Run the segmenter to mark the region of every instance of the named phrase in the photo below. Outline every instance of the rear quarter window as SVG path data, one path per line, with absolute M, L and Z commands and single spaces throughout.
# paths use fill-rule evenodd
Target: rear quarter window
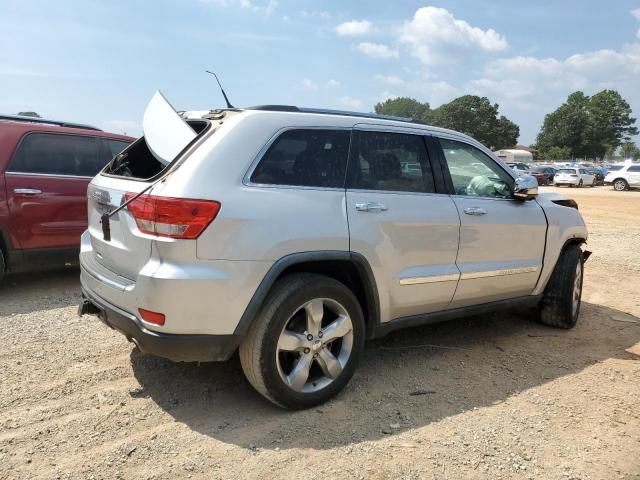
M 350 139 L 350 132 L 346 130 L 296 129 L 285 131 L 275 140 L 261 159 L 250 177 L 250 182 L 258 184 L 300 186 L 335 188 L 342 188 L 344 183 Z

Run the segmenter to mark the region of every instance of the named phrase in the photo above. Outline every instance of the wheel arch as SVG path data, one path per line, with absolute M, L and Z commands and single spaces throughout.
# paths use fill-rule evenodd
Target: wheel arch
M 246 308 L 235 330 L 233 335 L 245 335 L 254 321 L 260 309 L 276 282 L 282 277 L 292 273 L 308 272 L 321 274 L 341 282 L 351 289 L 361 306 L 365 319 L 367 338 L 373 337 L 375 327 L 379 321 L 380 310 L 377 287 L 372 270 L 366 258 L 356 252 L 330 251 L 313 251 L 290 254 L 276 261 L 263 278 Z

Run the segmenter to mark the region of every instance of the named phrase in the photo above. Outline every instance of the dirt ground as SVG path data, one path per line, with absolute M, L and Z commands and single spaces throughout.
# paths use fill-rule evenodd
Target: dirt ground
M 96 478 L 262 478 L 463 479 L 488 478 L 595 479 L 640 478 L 640 192 L 614 192 L 609 186 L 590 189 L 561 189 L 577 200 L 589 226 L 591 258 L 587 263 L 582 310 L 577 328 L 566 332 L 536 325 L 527 312 L 493 314 L 398 332 L 368 344 L 361 366 L 345 391 L 322 408 L 292 413 L 276 408 L 256 394 L 244 380 L 237 358 L 225 364 L 179 364 L 139 354 L 125 338 L 90 317 L 77 318 L 78 270 L 9 277 L 0 289 L 0 478 Z

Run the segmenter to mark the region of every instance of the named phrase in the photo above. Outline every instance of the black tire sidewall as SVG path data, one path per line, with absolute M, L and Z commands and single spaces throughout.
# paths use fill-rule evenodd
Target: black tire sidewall
M 319 281 L 302 289 L 297 290 L 283 300 L 268 321 L 270 326 L 263 338 L 262 355 L 260 362 L 262 378 L 270 396 L 280 404 L 288 408 L 297 409 L 309 408 L 323 403 L 343 389 L 354 373 L 364 348 L 365 338 L 365 326 L 362 311 L 357 300 L 347 287 L 336 281 L 325 277 L 326 281 Z M 276 361 L 276 350 L 279 337 L 287 321 L 300 306 L 315 298 L 327 298 L 335 300 L 343 306 L 348 312 L 352 322 L 354 339 L 351 355 L 341 375 L 322 390 L 311 393 L 303 393 L 294 391 L 285 384 L 279 374 Z

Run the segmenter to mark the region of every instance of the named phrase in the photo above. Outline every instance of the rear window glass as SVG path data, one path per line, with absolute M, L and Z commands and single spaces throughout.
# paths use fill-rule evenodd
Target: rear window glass
M 297 129 L 283 132 L 270 147 L 257 166 L 251 176 L 251 182 L 262 184 L 339 188 L 343 187 L 351 132 L 343 130 Z
M 94 177 L 104 165 L 98 154 L 96 139 L 92 137 L 59 134 L 37 133 L 31 133 L 24 137 L 7 171 L 27 173 Z
M 557 173 L 561 173 L 576 174 L 576 170 L 574 169 L 569 169 L 565 168 L 563 169 L 559 169 Z

